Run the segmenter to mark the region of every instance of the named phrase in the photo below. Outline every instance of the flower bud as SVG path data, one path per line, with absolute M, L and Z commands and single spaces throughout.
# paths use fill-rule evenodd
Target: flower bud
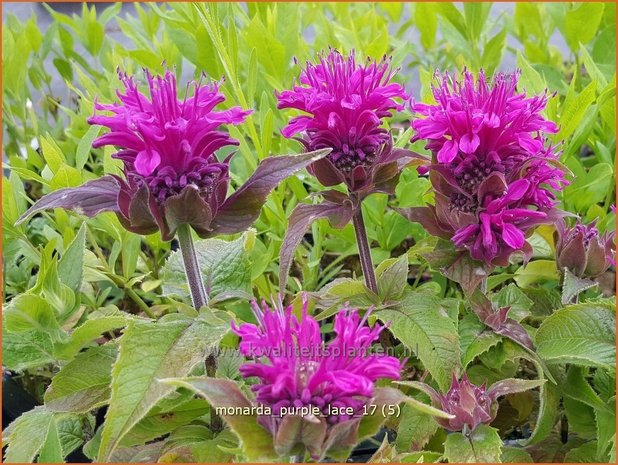
M 615 266 L 615 252 L 614 233 L 608 233 L 601 235 L 596 227 L 595 223 L 585 225 L 578 221 L 573 227 L 569 227 L 563 222 L 559 222 L 555 233 L 556 251 L 556 262 L 560 271 L 567 269 L 575 275 L 581 278 L 594 278 L 606 271 L 611 266 Z
M 454 376 L 449 390 L 446 395 L 439 394 L 439 398 L 442 410 L 450 414 L 455 416 L 455 418 L 449 419 L 438 418 L 436 419 L 441 426 L 450 431 L 461 431 L 465 428 L 472 431 L 477 425 L 490 423 L 495 416 L 495 409 L 492 409 L 492 398 L 488 393 L 486 385 L 478 386 L 471 383 L 465 373 L 460 381 Z

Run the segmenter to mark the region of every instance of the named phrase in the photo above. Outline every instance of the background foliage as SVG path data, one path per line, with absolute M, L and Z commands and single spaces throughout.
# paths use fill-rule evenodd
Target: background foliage
M 9 461 L 59 461 L 80 446 L 91 459 L 102 453 L 116 461 L 147 459 L 213 461 L 233 458 L 237 440 L 230 434 L 213 435 L 199 420 L 209 411 L 208 403 L 169 386 L 152 389 L 155 378 L 166 378 L 166 365 L 193 364 L 191 352 L 223 339 L 223 346 L 234 346 L 234 337 L 225 334 L 231 314 L 222 312 L 208 318 L 192 309 L 174 243 L 163 243 L 158 234 L 142 237 L 123 230 L 114 214 L 89 219 L 57 209 L 16 227 L 15 220 L 42 194 L 121 170 L 111 148 L 90 148 L 101 128 L 85 124 L 95 100 L 110 101 L 119 85 L 116 68 L 139 74 L 141 66 L 160 73 L 165 63 L 186 77 L 225 78 L 226 104 L 256 109 L 245 125 L 228 129 L 241 143 L 230 172 L 237 186 L 265 156 L 298 152 L 298 144 L 279 135 L 287 117 L 277 110 L 274 90 L 288 88 L 299 74 L 294 59 L 301 63 L 330 46 L 375 57 L 391 53 L 401 81 L 416 99 L 431 100 L 429 87 L 434 70 L 522 70 L 521 86 L 531 92 L 551 92 L 546 116 L 560 124 L 560 132 L 553 137 L 575 179 L 563 192 L 561 206 L 588 221 L 598 218 L 600 229 L 614 229 L 616 121 L 615 3 L 516 3 L 510 12 L 489 3 L 450 4 L 354 3 L 134 4 L 134 14 L 120 15 L 120 3 L 103 9 L 85 5 L 80 14 L 68 16 L 49 9 L 54 23 L 42 32 L 35 17 L 23 22 L 9 15 L 3 27 L 3 146 L 5 162 L 2 186 L 3 252 L 3 364 L 44 407 L 38 407 L 5 430 Z M 508 398 L 508 408 L 497 427 L 504 438 L 527 439 L 528 450 L 503 448 L 503 460 L 606 460 L 615 458 L 615 335 L 611 305 L 592 302 L 561 309 L 550 228 L 540 228 L 533 238 L 535 258 L 526 269 L 513 265 L 488 281 L 494 298 L 517 309 L 518 316 L 537 336 L 538 352 L 559 382 L 542 390 L 540 404 L 526 393 Z M 395 196 L 375 194 L 364 204 L 374 263 L 384 262 L 378 273 L 446 300 L 418 311 L 413 304 L 405 322 L 390 314 L 396 328 L 408 328 L 395 336 L 411 348 L 423 337 L 430 353 L 416 352 L 411 369 L 428 370 L 440 386 L 448 382 L 454 366 L 467 367 L 471 379 L 493 381 L 533 369 L 537 361 L 508 340 L 482 330 L 483 325 L 455 301 L 461 292 L 419 255 L 434 244 L 423 229 L 387 207 L 421 206 L 430 199 L 429 182 L 412 168 L 404 171 Z M 278 254 L 291 210 L 318 188 L 315 180 L 305 174 L 288 179 L 272 194 L 253 230 L 229 243 L 208 240 L 198 243 L 216 303 L 241 319 L 251 320 L 246 297 L 267 298 L 278 291 Z M 351 282 L 335 281 L 360 274 L 352 225 L 338 231 L 320 219 L 297 251 L 287 292 L 319 291 L 323 301 L 361 300 Z M 396 449 L 411 461 L 451 457 L 433 419 L 410 408 L 391 426 L 398 430 Z M 397 146 L 409 146 L 409 112 L 401 112 L 392 122 Z M 589 334 L 598 342 L 583 359 L 569 355 L 570 341 Z M 102 434 L 93 414 L 111 399 L 125 399 L 108 410 L 109 428 Z M 120 344 L 120 352 L 133 355 L 116 361 L 120 329 L 135 336 L 133 349 Z M 234 378 L 239 360 L 222 358 L 219 370 Z M 140 365 L 141 383 L 117 377 Z M 612 296 L 614 278 L 609 274 L 601 283 L 601 290 Z M 567 441 L 560 437 L 560 418 L 575 436 Z M 146 316 L 160 318 L 155 333 L 147 331 Z M 391 266 L 405 252 L 410 269 Z M 568 319 L 573 334 L 561 332 L 559 319 Z M 564 379 L 582 388 L 563 393 Z M 430 350 L 435 346 L 445 354 L 437 360 Z M 143 445 L 171 432 L 166 441 Z M 159 369 L 150 369 L 144 360 L 157 361 Z M 111 38 L 110 31 L 120 30 L 121 38 Z M 420 143 L 411 148 L 425 152 Z

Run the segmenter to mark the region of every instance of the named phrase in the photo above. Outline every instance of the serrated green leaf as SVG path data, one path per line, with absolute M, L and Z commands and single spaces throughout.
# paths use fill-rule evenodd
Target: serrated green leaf
M 514 279 L 519 287 L 523 288 L 528 287 L 532 284 L 539 282 L 550 280 L 557 280 L 559 276 L 556 267 L 554 260 L 535 260 L 521 267 L 516 271 Z
M 45 405 L 51 411 L 62 412 L 85 413 L 99 406 L 106 404 L 109 399 L 110 392 L 111 372 L 112 365 L 116 359 L 117 349 L 112 343 L 106 345 L 92 348 L 77 355 L 75 359 L 63 367 L 54 377 L 45 394 Z
M 9 426 L 11 432 L 8 438 L 8 446 L 6 451 L 5 460 L 6 463 L 24 463 L 33 462 L 35 458 L 45 443 L 50 425 L 53 421 L 53 414 L 43 407 L 38 407 L 25 413 L 18 418 Z
M 75 166 L 78 170 L 83 168 L 88 160 L 92 147 L 92 143 L 97 136 L 100 131 L 101 126 L 96 125 L 92 125 L 86 132 L 79 142 L 76 149 L 75 160 Z
M 528 298 L 525 293 L 514 284 L 510 284 L 502 289 L 491 297 L 492 302 L 499 308 L 506 307 L 512 307 L 508 314 L 509 317 L 514 319 L 519 322 L 531 314 L 529 311 L 533 304 L 533 301 Z
M 51 334 L 58 329 L 58 325 L 53 307 L 43 298 L 35 294 L 25 293 L 17 296 L 6 305 L 3 313 L 5 325 L 3 330 L 18 333 L 32 331 L 49 332 Z
M 40 463 L 63 463 L 63 454 L 62 447 L 54 419 L 52 418 L 47 431 L 47 435 L 39 454 L 38 461 Z
M 592 388 L 584 376 L 583 368 L 578 366 L 572 366 L 568 369 L 565 383 L 570 387 L 563 392 L 565 396 L 570 397 L 595 409 L 601 411 L 612 412 L 607 405 Z
M 32 368 L 36 368 L 52 362 L 56 359 L 52 356 L 53 346 L 52 339 L 48 333 L 34 330 L 20 333 L 3 332 L 2 339 L 2 351 L 3 355 L 2 362 L 6 368 L 17 371 L 21 371 Z
M 201 319 L 191 320 L 178 316 L 177 318 L 153 322 L 131 321 L 120 341 L 118 358 L 112 369 L 111 398 L 99 449 L 99 460 L 108 460 L 125 436 L 149 411 L 162 398 L 173 390 L 172 386 L 156 382 L 160 378 L 187 376 L 193 368 L 204 359 L 208 351 L 212 349 L 229 330 L 229 321 L 212 317 L 213 322 L 207 323 Z
M 124 327 L 128 322 L 137 318 L 131 316 L 118 311 L 116 314 L 107 314 L 95 316 L 87 320 L 73 331 L 69 339 L 64 342 L 55 344 L 53 350 L 54 356 L 63 360 L 70 360 L 86 345 L 104 333 L 113 330 Z
M 396 259 L 389 259 L 385 262 L 381 263 L 376 269 L 378 289 L 378 294 L 382 301 L 387 301 L 396 299 L 400 297 L 407 285 L 408 269 L 408 258 L 405 254 Z
M 219 295 L 234 292 L 240 292 L 251 296 L 251 269 L 248 252 L 245 247 L 248 235 L 246 233 L 237 239 L 230 242 L 219 239 L 207 239 L 196 242 L 195 247 L 205 285 L 211 298 L 215 298 Z M 177 251 L 171 254 L 163 268 L 161 276 L 163 281 L 162 287 L 164 295 L 174 295 L 182 297 L 189 297 L 189 290 L 184 270 L 181 253 Z
M 512 447 L 504 447 L 501 456 L 500 461 L 503 463 L 532 463 L 534 462 L 532 458 L 529 453 L 522 448 Z
M 208 403 L 201 399 L 191 399 L 173 408 L 164 408 L 160 404 L 156 406 L 134 427 L 128 433 L 121 442 L 121 447 L 129 447 L 142 444 L 162 436 L 207 414 L 210 410 Z
M 598 282 L 588 279 L 577 277 L 566 268 L 564 270 L 564 276 L 562 288 L 562 304 L 565 305 L 571 303 L 578 294 L 586 290 L 598 285 Z
M 373 314 L 384 322 L 390 322 L 390 331 L 410 349 L 415 353 L 434 378 L 442 390 L 448 390 L 452 375 L 460 366 L 460 357 L 459 336 L 453 321 L 442 306 L 439 298 L 433 295 L 417 292 L 410 292 L 405 294 L 400 303 L 395 307 L 377 311 Z
M 73 292 L 77 292 L 81 284 L 83 273 L 84 254 L 86 225 L 83 223 L 72 242 L 68 246 L 58 264 L 58 275 L 61 282 L 73 290 Z
M 593 366 L 607 369 L 615 366 L 616 322 L 613 306 L 609 301 L 586 303 L 568 306 L 554 313 L 543 322 L 537 331 L 535 337 L 538 355 L 548 363 L 567 363 L 583 366 Z
M 460 340 L 461 356 L 461 364 L 464 369 L 477 357 L 487 351 L 492 347 L 499 343 L 501 339 L 498 335 L 489 329 L 480 321 L 476 315 L 471 314 L 467 314 L 459 321 L 458 328 Z
M 499 462 L 502 450 L 502 440 L 499 435 L 497 430 L 487 425 L 481 424 L 474 429 L 467 438 L 461 433 L 453 433 L 448 435 L 444 445 L 444 456 L 449 462 L 462 463 L 480 463 L 478 462 L 492 463 Z
M 577 51 L 579 48 L 579 44 L 586 44 L 592 40 L 595 36 L 603 15 L 604 8 L 604 4 L 600 2 L 593 2 L 589 3 L 581 3 L 569 10 L 564 19 L 565 37 L 572 51 Z
M 402 408 L 399 425 L 397 429 L 397 438 L 395 443 L 397 450 L 402 452 L 407 451 L 417 451 L 422 449 L 433 435 L 438 428 L 438 424 L 430 415 L 420 412 L 406 403 Z

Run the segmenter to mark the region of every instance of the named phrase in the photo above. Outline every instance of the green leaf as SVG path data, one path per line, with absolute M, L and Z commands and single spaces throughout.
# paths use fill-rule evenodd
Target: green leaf
M 576 276 L 567 269 L 569 268 L 564 268 L 564 278 L 562 288 L 562 296 L 561 303 L 565 305 L 569 304 L 580 293 L 598 285 L 598 282 L 592 280 Z
M 396 259 L 389 259 L 379 265 L 376 269 L 378 289 L 378 294 L 383 302 L 393 300 L 399 298 L 407 286 L 408 268 L 408 256 L 405 254 Z
M 121 338 L 118 358 L 112 369 L 111 398 L 99 449 L 99 460 L 108 460 L 123 438 L 150 410 L 157 402 L 172 391 L 174 387 L 155 381 L 160 378 L 187 376 L 193 368 L 204 359 L 208 351 L 214 347 L 229 330 L 229 321 L 211 314 L 211 322 L 200 318 L 192 321 L 180 316 L 155 322 L 131 321 Z
M 443 307 L 439 298 L 430 294 L 419 292 L 407 292 L 396 307 L 376 311 L 374 315 L 384 322 L 390 322 L 390 331 L 407 347 L 415 353 L 437 382 L 441 390 L 447 390 L 450 385 L 452 374 L 460 367 L 459 337 L 454 322 L 448 315 Z
M 487 425 L 481 424 L 470 433 L 469 438 L 460 433 L 452 433 L 448 435 L 444 445 L 444 456 L 449 462 L 462 463 L 476 463 L 480 462 L 491 463 L 499 462 L 502 450 L 502 440 L 499 435 L 497 430 Z
M 597 436 L 598 442 L 597 457 L 600 457 L 607 453 L 609 448 L 615 440 L 616 430 L 616 404 L 614 396 L 607 411 L 595 411 L 597 430 Z
M 564 463 L 588 463 L 601 461 L 603 462 L 607 462 L 607 458 L 601 460 L 596 456 L 597 444 L 597 441 L 590 441 L 579 447 L 569 450 L 564 457 Z
M 537 331 L 535 337 L 538 354 L 548 363 L 567 363 L 583 366 L 593 366 L 607 369 L 615 367 L 616 321 L 613 305 L 608 300 L 568 306 L 554 313 L 543 322 Z
M 53 174 L 55 174 L 61 166 L 65 165 L 66 160 L 61 150 L 49 135 L 47 135 L 41 138 L 41 149 L 46 162 Z
M 92 147 L 92 143 L 99 133 L 101 126 L 95 125 L 89 127 L 89 128 L 79 142 L 76 149 L 75 162 L 75 167 L 79 170 L 83 169 L 84 166 L 88 160 Z
M 172 408 L 166 407 L 161 403 L 156 406 L 133 428 L 129 432 L 123 439 L 121 443 L 121 447 L 128 447 L 140 445 L 169 433 L 184 425 L 188 424 L 197 419 L 207 414 L 210 410 L 209 405 L 202 399 L 195 399 L 193 398 Z
M 595 101 L 597 82 L 592 80 L 576 97 L 574 89 L 574 79 L 567 95 L 560 113 L 560 130 L 557 136 L 558 140 L 565 140 L 572 135 L 575 130 L 579 125 L 584 115 L 587 108 Z
M 9 425 L 10 431 L 5 458 L 6 463 L 24 463 L 33 462 L 35 458 L 43 446 L 47 438 L 48 431 L 53 420 L 53 414 L 43 407 L 38 407 L 27 412 L 22 415 Z
M 503 447 L 502 454 L 500 460 L 503 463 L 533 463 L 534 461 L 528 452 L 526 452 L 523 448 L 511 447 Z
M 532 284 L 539 282 L 550 280 L 556 280 L 559 278 L 555 263 L 553 260 L 535 260 L 521 267 L 516 271 L 514 279 L 519 287 L 523 288 L 528 287 Z
M 10 370 L 21 371 L 32 368 L 36 368 L 52 362 L 56 359 L 52 354 L 53 345 L 51 337 L 48 333 L 34 330 L 20 333 L 3 332 L 2 341 L 3 365 Z
M 3 330 L 18 333 L 30 331 L 50 332 L 51 334 L 58 329 L 55 312 L 52 306 L 42 297 L 38 295 L 27 293 L 18 295 L 5 306 L 4 311 L 5 326 Z
M 592 40 L 595 36 L 602 18 L 604 9 L 604 4 L 599 2 L 584 3 L 582 2 L 576 7 L 569 10 L 566 14 L 564 19 L 565 37 L 572 51 L 576 52 L 579 48 L 579 44 L 586 44 Z
M 531 65 L 526 59 L 522 53 L 518 51 L 517 54 L 517 65 L 520 70 L 521 68 L 521 76 L 520 81 L 521 85 L 526 92 L 532 94 L 541 94 L 547 87 L 545 80 Z
M 577 177 L 573 183 L 564 190 L 564 198 L 573 204 L 577 211 L 585 211 L 587 208 L 595 203 L 603 201 L 607 195 L 608 190 L 611 188 L 614 182 L 614 170 L 611 164 L 607 163 L 598 163 L 591 167 L 590 170 Z
M 466 314 L 459 322 L 458 327 L 460 340 L 461 354 L 461 364 L 464 369 L 478 356 L 486 352 L 492 347 L 499 343 L 502 338 L 490 330 L 480 321 L 476 315 L 472 314 Z
M 58 275 L 61 282 L 70 288 L 76 293 L 79 289 L 81 284 L 83 273 L 83 266 L 84 258 L 86 225 L 83 223 L 72 242 L 70 243 L 58 264 Z
M 435 7 L 434 9 L 430 3 L 417 3 L 415 6 L 416 9 L 415 14 L 415 23 L 420 33 L 420 40 L 423 47 L 428 50 L 434 47 L 437 28 L 437 13 Z
M 587 405 L 597 410 L 612 413 L 608 406 L 592 388 L 585 378 L 585 374 L 583 368 L 578 366 L 572 366 L 568 368 L 566 382 L 565 383 L 569 388 L 564 390 L 564 395 Z
M 230 380 L 202 377 L 190 378 L 162 379 L 161 383 L 171 386 L 187 388 L 202 396 L 215 408 L 251 408 L 251 403 L 234 382 Z M 221 415 L 226 422 L 241 441 L 246 458 L 250 461 L 269 459 L 277 456 L 273 448 L 273 438 L 264 428 L 257 423 L 257 415 L 253 414 L 246 415 Z
M 541 441 L 547 437 L 555 425 L 560 403 L 560 397 L 556 385 L 549 383 L 545 383 L 540 389 L 540 399 L 539 410 L 535 427 L 530 438 L 527 439 L 526 444 L 534 444 Z
M 396 446 L 398 451 L 415 451 L 422 450 L 427 443 L 438 429 L 438 425 L 432 416 L 421 412 L 406 403 L 402 408 L 399 425 L 397 429 L 397 433 Z
M 196 242 L 195 247 L 205 286 L 209 293 L 211 299 L 224 298 L 228 295 L 241 294 L 251 295 L 251 268 L 248 248 L 250 233 L 244 233 L 240 238 L 229 242 L 219 239 L 207 239 Z M 186 297 L 190 295 L 180 251 L 174 251 L 169 257 L 164 266 L 161 276 L 163 293 L 167 296 L 173 295 L 181 297 Z
M 56 425 L 56 422 L 53 420 L 49 423 L 49 427 L 47 431 L 47 436 L 41 450 L 37 461 L 40 463 L 63 463 L 63 455 L 62 446 Z
M 514 319 L 519 322 L 530 315 L 530 309 L 534 302 L 528 298 L 525 293 L 514 284 L 510 284 L 502 289 L 491 297 L 492 302 L 499 308 L 508 307 L 512 307 L 508 314 L 509 317 Z
M 593 59 L 584 45 L 580 45 L 579 51 L 586 70 L 592 79 L 598 82 L 600 88 L 605 88 L 608 84 L 607 80 L 596 64 Z
M 70 338 L 64 342 L 55 344 L 53 353 L 58 359 L 67 360 L 71 359 L 87 344 L 97 338 L 103 333 L 124 327 L 129 321 L 138 319 L 138 318 L 116 310 L 116 312 L 112 312 L 101 315 L 90 315 L 90 318 L 83 323 L 72 332 Z
M 363 281 L 347 278 L 337 278 L 324 286 L 316 295 L 320 307 L 326 307 L 326 309 L 314 317 L 319 321 L 334 315 L 339 311 L 341 303 L 348 302 L 352 307 L 366 308 L 380 303 L 377 296 L 367 288 Z
M 85 413 L 108 402 L 110 394 L 111 370 L 117 354 L 117 348 L 112 343 L 103 346 L 95 347 L 79 354 L 76 358 L 66 365 L 53 377 L 52 381 L 45 394 L 45 405 L 51 411 L 62 412 Z
M 484 45 L 482 61 L 484 70 L 486 71 L 488 75 L 491 75 L 501 62 L 503 52 L 505 44 L 506 34 L 506 29 L 502 29 Z

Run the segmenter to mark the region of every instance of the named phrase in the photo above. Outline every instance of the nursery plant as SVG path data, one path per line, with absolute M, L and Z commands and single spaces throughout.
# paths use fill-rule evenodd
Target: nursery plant
M 52 19 L 45 29 L 34 14 L 25 21 L 9 14 L 3 21 L 2 340 L 3 388 L 3 459 L 7 462 L 478 462 L 616 462 L 615 167 L 616 12 L 614 3 L 170 3 L 83 5 L 71 15 L 57 12 L 54 4 L 32 6 Z M 17 391 L 22 402 L 16 410 L 10 396 Z

